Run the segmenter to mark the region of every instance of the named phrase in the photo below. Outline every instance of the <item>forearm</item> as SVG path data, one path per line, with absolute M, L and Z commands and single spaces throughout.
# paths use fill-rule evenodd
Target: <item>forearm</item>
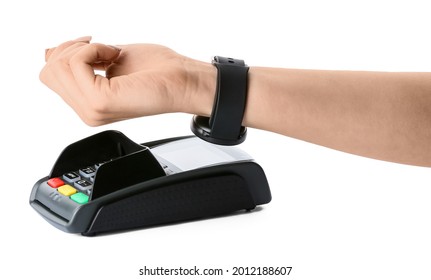
M 299 70 L 254 67 L 250 67 L 247 102 L 243 125 L 274 132 L 346 152 L 379 159 L 416 165 L 431 166 L 431 73 L 405 73 Z M 209 63 L 194 60 L 176 53 L 167 47 L 151 44 L 120 45 L 120 48 L 90 42 L 91 37 L 84 37 L 65 42 L 45 53 L 46 64 L 40 74 L 40 79 L 50 88 L 58 93 L 88 125 L 99 125 L 132 118 L 170 112 L 183 112 L 207 116 L 211 114 L 216 88 L 217 69 Z M 106 71 L 106 77 L 94 73 L 94 69 Z
M 397 73 L 375 72 L 295 70 L 251 67 L 249 74 L 249 86 L 247 106 L 243 125 L 274 132 L 338 150 L 378 159 L 417 165 L 431 166 L 431 73 Z

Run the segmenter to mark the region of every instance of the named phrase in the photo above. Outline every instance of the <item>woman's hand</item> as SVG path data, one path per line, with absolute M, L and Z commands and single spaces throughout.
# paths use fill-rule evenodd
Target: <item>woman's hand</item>
M 63 43 L 57 47 L 46 50 L 46 64 L 40 74 L 41 81 L 58 94 L 72 107 L 84 122 L 91 126 L 96 126 L 132 118 L 171 112 L 184 112 L 203 115 L 210 115 L 215 91 L 216 70 L 211 64 L 194 60 L 178 54 L 167 47 L 151 44 L 137 44 L 113 46 L 96 43 L 90 43 L 91 37 L 84 37 Z M 100 75 L 94 70 L 105 71 L 105 75 Z

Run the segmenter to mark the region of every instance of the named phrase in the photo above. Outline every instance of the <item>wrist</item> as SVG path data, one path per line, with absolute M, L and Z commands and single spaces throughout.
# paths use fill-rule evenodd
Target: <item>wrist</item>
M 210 116 L 213 106 L 216 89 L 217 71 L 215 67 L 210 63 L 194 60 L 186 65 L 187 78 L 186 94 L 183 100 L 184 102 L 182 112 L 204 116 Z

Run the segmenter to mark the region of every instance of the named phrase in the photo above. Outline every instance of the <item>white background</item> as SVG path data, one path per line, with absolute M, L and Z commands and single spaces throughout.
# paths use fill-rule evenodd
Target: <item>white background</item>
M 152 228 L 90 238 L 64 233 L 45 222 L 28 204 L 31 187 L 38 179 L 47 175 L 62 149 L 72 142 L 106 129 L 118 129 L 137 142 L 189 134 L 190 116 L 179 114 L 147 117 L 95 128 L 87 127 L 60 98 L 38 81 L 38 74 L 44 63 L 44 49 L 81 36 L 92 35 L 95 42 L 121 44 L 145 42 L 164 44 L 185 55 L 208 62 L 213 54 L 243 58 L 250 65 L 296 68 L 395 71 L 427 71 L 431 69 L 431 19 L 426 1 L 313 1 L 309 0 L 293 1 L 164 1 L 107 1 L 1 1 L 0 8 L 1 43 L 0 78 L 1 166 L 0 239 L 0 278 L 15 279 L 175 279 L 179 277 L 139 277 L 139 269 L 145 266 L 172 268 L 182 267 L 219 268 L 230 271 L 235 266 L 294 266 L 290 277 L 277 276 L 270 279 L 431 279 L 431 190 L 429 169 L 383 162 L 347 154 L 266 132 L 250 130 L 248 139 L 241 147 L 256 158 L 266 172 L 274 199 L 259 211 L 207 220 Z M 184 277 L 180 279 L 257 279 L 257 277 L 226 275 L 222 277 Z

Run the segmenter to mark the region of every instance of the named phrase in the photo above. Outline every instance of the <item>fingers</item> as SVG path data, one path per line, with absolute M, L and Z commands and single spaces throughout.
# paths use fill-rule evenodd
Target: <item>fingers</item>
M 52 62 L 52 58 L 43 68 L 40 73 L 40 80 L 47 86 L 62 97 L 63 100 L 80 114 L 79 109 L 83 98 L 82 93 L 79 88 L 71 70 L 69 65 L 65 59 L 57 59 Z
M 115 47 L 106 45 L 93 43 L 93 44 L 86 45 L 81 48 L 72 56 L 70 60 L 70 64 L 71 70 L 75 78 L 79 83 L 80 88 L 85 92 L 91 92 L 95 90 L 99 90 L 101 88 L 96 88 L 96 86 L 105 86 L 108 82 L 108 78 L 98 77 L 97 82 L 103 84 L 95 84 L 96 81 L 94 71 L 94 66 L 97 65 L 104 69 L 118 58 L 121 50 Z
M 113 46 L 109 46 L 101 44 L 89 44 L 91 37 L 87 36 L 86 37 L 82 37 L 63 43 L 57 47 L 48 49 L 45 52 L 45 59 L 47 60 L 47 64 L 42 71 L 41 76 L 41 80 L 45 83 L 47 76 L 51 78 L 54 76 L 58 77 L 57 80 L 61 80 L 68 79 L 70 84 L 71 78 L 79 81 L 79 85 L 84 84 L 83 87 L 91 91 L 95 86 L 90 83 L 94 82 L 94 69 L 101 70 L 105 70 L 118 56 L 120 52 L 119 48 Z M 52 83 L 52 79 L 50 79 L 49 83 Z
M 90 111 L 88 108 L 95 96 L 100 96 L 97 91 L 101 89 L 95 86 L 100 85 L 99 78 L 104 83 L 110 84 L 106 78 L 99 76 L 95 79 L 94 68 L 100 68 L 105 69 L 119 55 L 120 51 L 118 48 L 108 46 L 100 44 L 90 44 L 91 37 L 84 37 L 66 42 L 54 48 L 47 49 L 45 55 L 47 62 L 45 66 L 41 71 L 40 78 L 42 82 L 62 97 L 64 101 L 72 107 L 84 121 L 88 123 L 92 121 L 92 117 L 88 117 Z M 92 102 L 98 104 L 99 102 Z
M 91 36 L 83 36 L 85 37 L 80 37 L 76 39 L 68 41 L 63 43 L 57 47 L 45 49 L 45 60 L 46 62 L 51 58 L 49 57 L 53 56 L 57 55 L 61 53 L 66 49 L 71 46 L 77 43 L 86 43 L 86 44 L 90 43 L 90 42 L 92 38 Z

